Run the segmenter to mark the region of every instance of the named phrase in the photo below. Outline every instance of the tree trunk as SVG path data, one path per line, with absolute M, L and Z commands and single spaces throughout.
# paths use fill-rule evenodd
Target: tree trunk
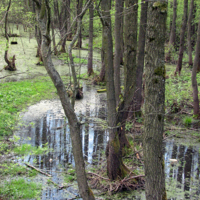
M 12 58 L 12 60 L 9 60 L 8 57 L 9 43 L 9 39 L 7 31 L 7 27 L 8 15 L 11 5 L 11 0 L 9 0 L 9 3 L 6 11 L 5 20 L 5 37 L 7 41 L 6 44 L 6 48 L 4 56 L 5 61 L 7 64 L 7 66 L 3 69 L 11 71 L 15 71 L 17 70 L 15 64 L 15 54 Z
M 79 16 L 82 10 L 83 4 L 83 0 L 77 0 L 77 16 Z M 82 37 L 81 28 L 78 36 L 78 43 L 77 41 L 76 47 L 81 48 L 82 48 Z M 78 22 L 77 23 L 78 25 Z
M 120 65 L 122 56 L 122 52 L 121 41 L 123 40 L 123 36 L 121 33 L 121 28 L 123 24 L 122 18 L 123 19 L 122 15 L 123 11 L 123 0 L 116 0 L 115 7 L 115 43 L 115 48 L 114 65 L 114 73 L 115 91 L 116 105 L 118 105 L 120 100 L 120 98 L 119 97 L 121 92 L 120 87 L 121 86 L 120 81 Z
M 179 56 L 177 66 L 175 71 L 175 75 L 177 75 L 178 72 L 179 74 L 180 75 L 182 67 L 182 63 L 184 48 L 185 35 L 187 23 L 187 19 L 188 5 L 188 0 L 184 0 L 184 12 L 182 25 L 180 37 L 180 43 L 179 52 Z
M 116 124 L 120 123 L 122 127 L 119 131 L 120 146 L 122 150 L 125 146 L 129 148 L 130 145 L 127 139 L 126 140 L 125 129 L 126 122 L 128 119 L 129 113 L 132 113 L 134 104 L 133 98 L 136 86 L 136 71 L 137 67 L 136 63 L 137 45 L 137 26 L 138 4 L 138 0 L 125 0 L 125 34 L 124 32 L 125 38 L 125 43 L 124 48 L 125 46 L 124 57 L 124 95 L 123 102 L 120 103 L 118 111 L 118 123 Z
M 168 46 L 168 52 L 166 54 L 165 58 L 166 62 L 170 62 L 171 60 L 171 51 L 174 47 L 175 46 L 176 34 L 176 26 L 177 10 L 177 0 L 174 0 L 173 3 L 173 18 L 171 27 L 170 38 Z
M 103 18 L 101 18 L 103 26 L 103 32 L 105 55 L 104 53 L 105 57 L 106 79 L 107 99 L 108 115 L 109 135 L 109 140 L 106 153 L 107 159 L 107 172 L 108 176 L 111 180 L 115 180 L 119 177 L 124 177 L 126 174 L 126 168 L 123 164 L 122 159 L 118 134 L 116 126 L 116 103 L 115 96 L 114 79 L 113 58 L 113 44 L 112 40 L 111 23 L 111 17 L 110 13 L 111 5 L 111 1 L 103 0 L 102 0 L 101 5 Z
M 137 73 L 136 86 L 136 90 L 134 95 L 135 99 L 135 109 L 136 115 L 141 113 L 141 107 L 143 99 L 142 95 L 143 87 L 142 89 L 143 77 L 144 62 L 145 46 L 145 40 L 146 32 L 147 14 L 148 2 L 147 2 L 144 0 L 141 6 L 141 12 L 140 23 L 139 40 L 138 45 L 137 64 L 137 70 L 136 75 Z
M 198 30 L 197 34 L 197 38 L 196 47 L 195 56 L 192 72 L 192 80 L 193 96 L 193 114 L 197 116 L 199 115 L 199 107 L 198 90 L 198 86 L 196 78 L 197 69 L 200 58 L 200 29 L 200 20 L 199 18 Z
M 89 8 L 89 15 L 90 19 L 89 24 L 89 48 L 88 63 L 88 75 L 91 76 L 89 75 L 93 74 L 93 16 L 94 10 L 93 12 L 94 7 L 92 3 Z
M 54 23 L 55 22 L 51 21 L 52 35 L 53 47 L 54 51 L 54 55 L 57 55 L 58 53 L 55 39 L 54 27 Z
M 145 177 L 145 192 L 147 200 L 167 200 L 165 186 L 164 166 L 164 162 L 162 150 L 162 144 L 164 127 L 165 103 L 165 77 L 164 48 L 166 33 L 167 4 L 167 0 L 160 1 L 154 0 L 148 2 L 147 27 L 146 43 L 145 66 L 145 102 L 144 109 L 145 119 L 144 126 L 143 147 L 144 155 Z
M 79 190 L 81 197 L 85 200 L 93 200 L 95 199 L 93 194 L 90 188 L 88 187 L 87 180 L 85 172 L 85 166 L 82 151 L 82 143 L 80 135 L 80 124 L 74 112 L 74 110 L 71 105 L 64 85 L 60 76 L 57 71 L 56 71 L 52 62 L 51 56 L 50 45 L 51 40 L 50 37 L 50 14 L 50 9 L 48 0 L 43 0 L 41 7 L 40 4 L 37 0 L 32 0 L 36 3 L 37 7 L 37 18 L 42 34 L 42 53 L 44 60 L 44 65 L 56 88 L 59 96 L 66 116 L 67 116 L 70 126 L 70 134 L 72 142 L 72 147 L 75 163 L 77 178 Z
M 193 17 L 193 16 L 194 0 L 191 0 L 190 4 L 190 8 L 188 20 L 188 33 L 187 38 L 188 42 L 187 40 L 188 46 L 188 52 L 189 62 L 189 66 L 192 66 L 193 65 L 192 52 L 191 36 L 191 25 Z

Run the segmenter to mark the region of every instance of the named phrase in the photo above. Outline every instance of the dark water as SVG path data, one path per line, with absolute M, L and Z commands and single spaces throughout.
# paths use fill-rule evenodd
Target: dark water
M 23 162 L 27 162 L 52 175 L 52 180 L 59 185 L 62 185 L 64 181 L 62 172 L 69 168 L 69 164 L 74 165 L 74 160 L 72 155 L 72 151 L 68 123 L 58 99 L 53 101 L 43 101 L 33 106 L 29 107 L 28 111 L 24 114 L 22 119 L 27 123 L 34 122 L 34 125 L 21 128 L 17 135 L 20 135 L 22 143 L 29 143 L 35 146 L 43 146 L 43 144 L 48 143 L 48 146 L 54 150 L 46 154 L 48 155 L 38 156 L 29 155 L 24 158 Z M 179 144 L 173 140 L 169 140 L 164 143 L 165 148 L 164 153 L 165 163 L 166 183 L 168 198 L 172 200 L 189 199 L 196 200 L 200 199 L 199 172 L 200 161 L 199 156 L 199 146 L 186 146 Z M 101 160 L 101 156 L 105 151 L 108 136 L 106 131 L 106 94 L 97 94 L 96 88 L 83 84 L 84 90 L 84 97 L 81 101 L 76 101 L 76 109 L 75 109 L 80 121 L 84 122 L 84 124 L 81 128 L 82 145 L 85 162 L 91 165 L 98 165 Z M 78 194 L 77 190 L 72 187 L 62 190 L 56 188 L 49 185 L 41 178 L 41 182 L 46 186 L 42 193 L 42 199 L 53 199 L 57 200 L 74 198 Z M 137 199 L 144 199 L 144 194 L 133 196 Z M 170 159 L 177 159 L 177 163 L 173 165 L 171 164 Z

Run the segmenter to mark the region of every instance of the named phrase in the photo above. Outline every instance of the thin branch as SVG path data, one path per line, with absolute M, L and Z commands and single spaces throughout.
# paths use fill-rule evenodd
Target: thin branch
M 93 175 L 97 176 L 102 179 L 110 181 L 110 179 L 106 178 L 103 177 L 97 174 L 90 172 L 87 173 Z
M 24 164 L 27 165 L 29 167 L 34 169 L 42 174 L 43 174 L 49 177 L 53 177 L 51 175 L 46 173 L 31 165 L 27 163 Z

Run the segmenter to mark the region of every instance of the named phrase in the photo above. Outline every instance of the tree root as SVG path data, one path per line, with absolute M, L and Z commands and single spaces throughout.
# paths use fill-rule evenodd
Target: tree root
M 111 194 L 113 194 L 123 190 L 135 190 L 140 188 L 144 189 L 144 175 L 130 176 L 131 173 L 126 177 L 123 179 L 111 182 L 108 178 L 103 177 L 97 174 L 90 172 L 89 173 L 87 173 L 91 176 L 89 178 L 92 189 L 93 188 L 102 190 L 103 192 L 107 192 Z

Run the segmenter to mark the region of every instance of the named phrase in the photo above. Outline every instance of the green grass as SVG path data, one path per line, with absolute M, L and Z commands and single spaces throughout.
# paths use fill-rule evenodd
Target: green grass
M 3 184 L 0 185 L 0 197 L 2 197 L 4 199 L 35 199 L 39 198 L 39 196 L 41 192 L 42 186 L 41 184 L 27 181 L 22 178 L 19 178 L 19 179 L 8 181 L 7 181 Z
M 50 99 L 55 97 L 56 95 L 56 90 L 51 81 L 49 77 L 41 77 L 36 79 L 30 80 L 26 80 L 18 82 L 13 82 L 1 83 L 0 86 L 1 90 L 0 91 L 0 136 L 11 135 L 13 132 L 15 128 L 16 124 L 19 119 L 19 112 L 26 108 L 26 107 L 39 101 L 43 99 Z
M 179 76 L 177 75 L 176 77 L 173 75 L 176 67 L 175 65 L 166 65 L 167 74 L 169 77 L 170 78 L 166 80 L 165 93 L 165 104 L 168 108 L 174 104 L 175 103 L 178 105 L 188 105 L 188 103 L 192 103 L 193 99 L 192 98 L 192 94 L 191 75 L 191 69 L 190 69 L 185 66 L 184 65 L 181 72 L 181 76 Z M 197 74 L 197 80 L 199 86 L 200 84 L 200 74 Z

